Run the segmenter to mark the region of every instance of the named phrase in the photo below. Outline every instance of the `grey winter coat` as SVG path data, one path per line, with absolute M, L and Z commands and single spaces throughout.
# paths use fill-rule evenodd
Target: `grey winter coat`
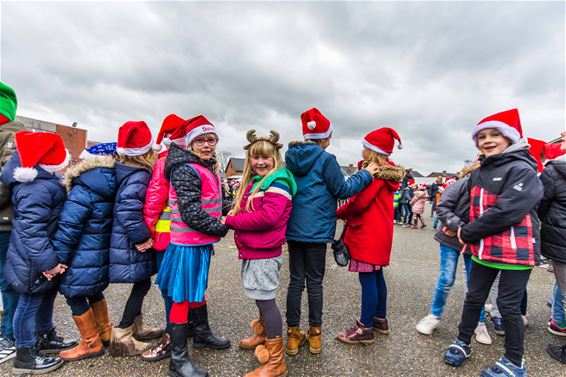
M 444 245 L 460 251 L 463 246 L 458 240 L 457 236 L 453 237 L 448 236 L 441 231 L 444 225 L 450 230 L 457 231 L 459 227 L 467 223 L 469 216 L 469 211 L 470 203 L 468 187 L 468 177 L 459 180 L 446 188 L 441 197 L 436 209 L 436 213 L 440 221 L 439 225 L 434 236 L 435 240 Z

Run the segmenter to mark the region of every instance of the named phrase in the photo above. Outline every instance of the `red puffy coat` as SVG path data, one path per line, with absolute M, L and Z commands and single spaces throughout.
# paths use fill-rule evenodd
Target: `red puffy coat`
M 337 210 L 337 217 L 347 222 L 347 227 L 344 237 L 344 242 L 348 248 L 353 259 L 371 264 L 384 266 L 389 265 L 393 238 L 393 225 L 394 213 L 393 200 L 394 192 L 398 189 L 404 174 L 404 168 L 392 165 L 383 167 L 381 171 L 377 174 L 372 183 L 359 193 L 354 196 L 345 204 Z

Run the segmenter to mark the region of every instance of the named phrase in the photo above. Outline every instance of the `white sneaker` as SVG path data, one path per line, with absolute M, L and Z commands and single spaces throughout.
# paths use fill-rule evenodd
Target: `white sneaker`
M 491 312 L 493 308 L 493 305 L 491 304 L 485 304 L 485 306 L 484 306 L 486 314 L 489 315 Z
M 16 357 L 16 350 L 15 343 L 12 341 L 8 339 L 2 337 L 1 339 L 0 337 L 0 364 L 13 358 Z
M 480 322 L 476 328 L 474 332 L 476 341 L 482 344 L 490 345 L 492 344 L 492 340 L 489 334 L 485 324 Z
M 426 335 L 432 335 L 433 331 L 437 328 L 440 322 L 440 318 L 437 317 L 431 314 L 429 314 L 420 320 L 418 324 L 416 326 L 416 330 L 420 333 Z
M 524 327 L 528 327 L 528 313 L 524 315 L 521 315 L 524 326 Z

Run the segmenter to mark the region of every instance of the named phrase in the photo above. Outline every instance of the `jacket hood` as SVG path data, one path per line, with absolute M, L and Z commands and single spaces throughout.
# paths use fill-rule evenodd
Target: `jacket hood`
M 276 180 L 282 180 L 286 182 L 289 186 L 291 190 L 291 195 L 294 197 L 297 191 L 297 186 L 293 176 L 291 172 L 286 167 L 282 167 L 268 176 L 262 184 L 260 189 L 265 190 Z M 252 178 L 253 182 L 258 182 L 263 178 L 259 175 Z
M 173 143 L 170 147 L 166 160 L 164 174 L 168 181 L 172 170 L 177 166 L 181 164 L 191 163 L 195 163 L 203 166 L 213 171 L 216 163 L 215 159 L 208 160 L 204 160 L 199 157 L 192 152 L 186 149 L 184 149 Z
M 1 172 L 0 177 L 0 182 L 7 186 L 11 186 L 20 183 L 29 183 L 34 180 L 41 179 L 57 179 L 58 181 L 57 175 L 49 173 L 38 165 L 33 168 L 37 170 L 37 175 L 32 181 L 28 182 L 21 182 L 17 180 L 14 176 L 16 169 L 22 166 L 20 158 L 18 152 L 14 151 L 13 155 L 4 167 Z
M 514 160 L 521 160 L 532 166 L 536 172 L 538 166 L 536 161 L 531 155 L 529 151 L 529 145 L 523 138 L 520 141 L 508 147 L 506 150 L 499 154 L 492 156 L 488 157 L 482 156 L 480 158 L 481 166 L 487 166 L 489 165 L 500 166 Z
M 101 172 L 101 168 L 113 169 L 115 166 L 115 160 L 110 156 L 99 156 L 83 160 L 76 165 L 68 169 L 63 178 L 62 183 L 66 188 L 68 192 L 72 189 L 73 185 L 82 184 L 103 197 L 109 196 L 113 196 L 115 191 L 116 183 L 115 175 L 111 172 Z
M 323 148 L 314 142 L 310 141 L 297 141 L 289 143 L 289 148 L 285 156 L 285 160 L 287 167 L 294 175 L 301 176 L 306 176 L 321 155 L 325 152 Z
M 566 161 L 562 160 L 552 160 L 547 164 L 546 168 L 552 166 L 557 173 L 560 174 L 561 177 L 566 180 Z
M 116 185 L 118 186 L 129 176 L 134 173 L 140 170 L 144 170 L 149 171 L 149 170 L 143 167 L 139 166 L 135 166 L 125 165 L 119 162 L 115 163 Z

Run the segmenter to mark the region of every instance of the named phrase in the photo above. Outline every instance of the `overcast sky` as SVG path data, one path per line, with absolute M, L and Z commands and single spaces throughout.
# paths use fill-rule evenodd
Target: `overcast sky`
M 283 143 L 301 138 L 300 112 L 317 106 L 331 121 L 335 129 L 330 150 L 343 165 L 358 160 L 362 148 L 360 142 L 367 132 L 386 125 L 398 130 L 405 148 L 395 151 L 392 160 L 425 173 L 435 170 L 455 171 L 476 154 L 469 136 L 472 128 L 482 117 L 515 107 L 519 108 L 526 135 L 547 140 L 556 138 L 565 125 L 565 2 L 471 2 L 277 3 L 105 2 L 99 3 L 45 2 L 1 3 L 1 79 L 16 89 L 19 101 L 18 114 L 62 124 L 76 123 L 89 131 L 89 140 L 114 141 L 119 126 L 128 120 L 145 120 L 156 134 L 163 118 L 171 112 L 186 118 L 204 113 L 217 127 L 222 138 L 218 147 L 241 157 L 247 128 L 257 128 L 259 134 L 272 128 L 281 132 Z

